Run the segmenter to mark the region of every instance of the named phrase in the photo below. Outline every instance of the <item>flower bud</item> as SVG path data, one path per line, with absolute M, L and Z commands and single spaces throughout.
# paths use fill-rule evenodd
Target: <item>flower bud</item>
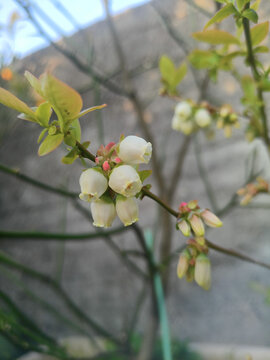
M 79 195 L 80 199 L 86 201 L 90 201 L 94 198 L 99 198 L 107 190 L 108 184 L 107 178 L 103 175 L 102 170 L 99 170 L 99 168 L 91 168 L 82 172 L 79 181 L 81 189 L 81 194 Z
M 120 142 L 119 146 L 119 150 L 118 154 L 120 158 L 124 162 L 128 164 L 134 165 L 144 163 L 148 163 L 151 157 L 152 153 L 152 145 L 150 142 L 146 142 L 143 138 L 135 136 L 128 136 Z
M 98 199 L 91 202 L 91 211 L 93 219 L 94 220 L 93 225 L 97 227 L 104 227 L 106 228 L 111 226 L 113 221 L 114 220 L 116 216 L 116 212 L 114 204 L 112 200 L 107 197 L 104 196 L 102 199 Z
M 179 103 L 178 103 L 175 108 L 175 114 L 182 118 L 184 120 L 188 119 L 189 118 L 192 112 L 192 108 L 188 101 L 183 101 Z
M 211 285 L 211 266 L 209 258 L 204 254 L 202 252 L 196 259 L 195 268 L 195 272 L 194 276 L 195 280 L 199 286 L 206 290 L 209 290 Z
M 171 125 L 173 130 L 180 131 L 181 131 L 181 124 L 183 121 L 184 120 L 180 117 L 176 115 L 174 115 L 172 119 L 172 123 Z
M 199 237 L 204 236 L 204 234 L 205 232 L 203 223 L 201 219 L 198 215 L 194 214 L 193 214 L 189 220 L 193 231 L 194 231 L 195 235 Z
M 184 134 L 188 136 L 189 135 L 193 132 L 194 128 L 193 122 L 191 121 L 184 121 L 186 122 L 181 122 L 179 125 L 179 130 L 177 131 L 181 131 Z
M 190 236 L 191 231 L 189 223 L 185 220 L 182 220 L 177 223 L 177 225 L 178 229 L 182 232 L 184 236 Z
M 206 209 L 201 213 L 201 217 L 205 223 L 207 225 L 211 227 L 221 227 L 223 224 L 221 220 L 213 213 L 210 210 Z
M 142 184 L 139 176 L 137 172 L 132 166 L 128 165 L 121 165 L 119 166 L 114 168 L 111 173 L 109 180 L 109 185 L 111 189 L 115 191 L 115 192 L 127 197 L 132 197 L 136 195 L 141 189 L 142 188 Z
M 184 250 L 180 255 L 177 267 L 177 274 L 179 278 L 182 278 L 186 273 L 189 267 L 190 254 L 189 254 L 187 250 Z
M 208 110 L 202 108 L 202 109 L 197 110 L 197 112 L 195 114 L 195 121 L 199 127 L 205 127 L 209 125 L 210 125 L 211 121 L 211 116 Z
M 137 201 L 135 197 L 129 197 L 129 198 L 119 195 L 118 195 L 116 199 L 116 211 L 118 216 L 124 225 L 127 226 L 138 221 L 138 206 Z

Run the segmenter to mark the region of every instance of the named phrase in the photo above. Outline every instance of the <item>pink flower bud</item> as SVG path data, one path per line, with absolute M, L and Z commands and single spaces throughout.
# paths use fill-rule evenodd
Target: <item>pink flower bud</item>
M 221 220 L 213 213 L 209 210 L 207 209 L 201 213 L 201 216 L 206 225 L 210 226 L 211 227 L 221 227 L 223 224 Z
M 117 156 L 114 160 L 115 164 L 116 162 L 117 164 L 122 162 L 122 160 L 118 157 Z
M 111 169 L 110 165 L 109 165 L 108 161 L 105 161 L 102 166 L 104 171 L 107 171 Z
M 111 149 L 115 144 L 114 142 L 109 142 L 111 143 L 107 144 L 105 148 L 106 152 L 109 152 Z
M 95 163 L 98 164 L 99 164 L 99 160 L 100 161 L 98 157 L 95 158 Z
M 203 223 L 201 219 L 198 215 L 194 214 L 193 214 L 189 220 L 193 231 L 194 231 L 195 235 L 201 237 L 199 236 L 204 236 L 204 234 L 205 232 Z

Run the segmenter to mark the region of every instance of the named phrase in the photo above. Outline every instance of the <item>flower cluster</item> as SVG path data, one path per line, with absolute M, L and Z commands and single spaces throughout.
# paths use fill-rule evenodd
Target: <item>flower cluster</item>
M 250 183 L 245 186 L 245 187 L 238 190 L 237 193 L 239 196 L 243 196 L 240 202 L 240 205 L 244 206 L 250 203 L 250 202 L 254 197 L 260 193 L 268 193 L 269 191 L 269 184 L 261 177 L 257 177 L 256 182 L 257 183 Z
M 205 234 L 205 225 L 212 227 L 219 227 L 223 225 L 220 219 L 208 209 L 201 209 L 198 205 L 198 201 L 194 200 L 187 203 L 182 202 L 179 207 L 179 214 L 176 227 L 183 233 L 183 235 L 188 237 L 193 236 L 188 241 L 188 246 L 180 255 L 177 271 L 178 277 L 181 278 L 186 275 L 187 281 L 192 281 L 194 278 L 198 285 L 207 290 L 210 288 L 211 282 L 211 270 L 210 261 L 207 256 L 208 250 L 204 236 Z
M 105 148 L 102 144 L 97 152 L 96 161 L 96 166 L 86 170 L 80 175 L 80 186 L 81 188 L 80 199 L 91 203 L 91 211 L 95 226 L 100 227 L 110 227 L 117 214 L 125 226 L 130 225 L 138 220 L 138 208 L 136 196 L 142 189 L 142 181 L 145 176 L 145 172 L 138 171 L 138 165 L 144 163 L 148 163 L 151 157 L 152 151 L 152 144 L 137 136 L 127 136 L 125 139 L 123 136 L 118 144 L 111 142 Z M 142 178 L 141 173 L 144 173 Z
M 185 135 L 189 135 L 201 128 L 205 129 L 211 125 L 212 119 L 210 112 L 203 106 L 195 106 L 192 102 L 188 101 L 183 101 L 178 103 L 175 108 L 175 112 L 172 121 L 172 128 L 177 131 L 184 133 Z
M 237 114 L 233 111 L 230 105 L 223 105 L 220 109 L 218 116 L 217 123 L 217 128 L 220 129 L 224 129 L 224 133 L 227 138 L 231 137 L 232 133 L 232 129 L 235 128 L 239 129 L 240 127 L 240 123 L 239 123 Z

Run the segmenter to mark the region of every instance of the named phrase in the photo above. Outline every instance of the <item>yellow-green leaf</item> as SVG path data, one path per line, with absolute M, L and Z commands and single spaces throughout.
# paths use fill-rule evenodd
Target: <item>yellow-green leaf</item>
M 243 17 L 248 19 L 255 23 L 259 22 L 258 21 L 258 16 L 255 10 L 249 8 L 249 9 L 244 10 L 242 14 Z
M 77 159 L 79 155 L 78 154 L 78 150 L 75 148 L 73 148 L 67 155 L 62 158 L 62 162 L 65 164 L 71 164 Z
M 175 87 L 181 82 L 187 73 L 187 67 L 186 63 L 184 63 L 180 65 L 178 69 L 175 70 L 175 75 L 173 81 L 172 86 Z
M 257 11 L 260 5 L 261 0 L 256 0 L 250 7 L 256 11 Z
M 46 128 L 42 130 L 37 141 L 38 144 L 41 142 L 45 135 L 48 130 L 48 128 L 47 130 Z
M 79 118 L 85 115 L 90 112 L 101 109 L 105 108 L 107 105 L 108 104 L 104 104 L 100 105 L 88 108 L 82 111 L 74 118 L 68 119 L 69 122 L 71 122 L 77 118 Z
M 43 93 L 42 93 L 40 80 L 38 79 L 32 74 L 28 71 L 25 71 L 24 75 L 32 87 L 39 95 L 43 97 Z
M 215 23 L 219 23 L 224 19 L 233 14 L 237 13 L 237 11 L 233 4 L 231 3 L 230 3 L 226 5 L 215 14 L 207 23 L 204 28 L 204 30 L 208 28 L 210 26 Z
M 191 52 L 189 56 L 189 60 L 194 67 L 198 69 L 208 68 L 209 69 L 213 68 L 217 66 L 219 61 L 219 56 L 215 53 L 210 51 L 195 49 L 195 50 Z
M 39 148 L 38 153 L 39 156 L 43 156 L 53 151 L 54 150 L 63 142 L 64 136 L 63 134 L 58 134 L 54 135 L 48 135 L 42 143 Z
M 235 37 L 229 33 L 225 31 L 216 29 L 212 29 L 210 30 L 205 30 L 207 31 L 193 33 L 192 35 L 196 40 L 208 43 L 214 45 L 225 44 L 223 45 L 235 44 L 239 44 L 239 40 Z
M 152 174 L 152 170 L 143 170 L 138 172 L 141 182 L 145 182 L 143 181 L 145 180 Z
M 40 124 L 46 127 L 46 125 L 47 127 L 51 116 L 52 111 L 50 103 L 46 102 L 45 102 L 41 104 L 40 104 L 37 109 L 36 111 L 36 115 Z
M 173 82 L 175 71 L 175 66 L 171 59 L 168 56 L 164 55 L 160 58 L 159 65 L 160 71 L 163 79 L 170 84 Z
M 261 23 L 251 28 L 251 35 L 252 45 L 255 46 L 259 44 L 265 39 L 268 34 L 269 30 L 269 22 L 267 21 L 262 23 Z
M 71 124 L 70 131 L 74 138 L 78 141 L 82 140 L 81 139 L 81 130 L 80 123 L 78 119 L 75 119 Z
M 269 48 L 266 46 L 259 46 L 253 49 L 254 53 L 265 53 L 269 52 Z
M 82 107 L 82 101 L 81 97 L 78 92 L 73 89 L 63 82 L 46 72 L 40 79 L 41 85 L 41 89 L 45 99 L 51 104 L 55 111 L 60 113 L 63 119 L 76 118 L 80 111 Z
M 19 112 L 27 115 L 27 120 L 25 117 L 25 120 L 36 121 L 35 119 L 35 115 L 34 111 L 23 102 L 14 95 L 8 91 L 3 88 L 0 88 L 0 103 Z
M 249 0 L 236 0 L 237 6 L 240 12 L 242 10 L 244 6 Z

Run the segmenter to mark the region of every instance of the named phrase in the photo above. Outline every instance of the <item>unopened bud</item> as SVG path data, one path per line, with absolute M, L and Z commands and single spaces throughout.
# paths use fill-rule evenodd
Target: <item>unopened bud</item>
M 177 274 L 179 278 L 182 278 L 186 273 L 189 267 L 190 254 L 189 254 L 187 250 L 184 250 L 180 255 L 177 267 Z
M 202 210 L 201 216 L 206 225 L 210 226 L 211 227 L 221 227 L 223 224 L 221 220 L 213 213 L 209 210 L 207 209 L 203 211 Z
M 189 221 L 191 225 L 192 229 L 196 236 L 204 236 L 205 231 L 204 229 L 204 225 L 201 219 L 198 215 L 194 214 L 193 214 L 190 219 Z
M 79 183 L 80 183 L 81 190 L 81 194 L 79 195 L 80 199 L 86 201 L 90 201 L 94 198 L 99 198 L 107 190 L 108 184 L 107 178 L 103 175 L 102 170 L 99 168 L 92 168 L 84 171 L 83 172 L 80 177 Z
M 180 117 L 184 120 L 185 120 L 190 116 L 192 112 L 192 108 L 188 101 L 183 101 L 179 103 L 178 103 L 175 108 L 175 114 Z
M 111 226 L 113 221 L 114 220 L 116 216 L 116 212 L 114 204 L 112 200 L 106 197 L 106 200 L 104 196 L 104 199 L 98 199 L 92 202 L 91 203 L 91 211 L 93 219 L 94 220 L 93 225 L 97 227 L 102 227 L 106 228 Z
M 121 165 L 119 166 L 114 168 L 111 173 L 109 180 L 109 185 L 115 192 L 127 197 L 132 197 L 136 195 L 141 189 L 142 188 L 142 184 L 139 176 L 137 172 L 132 166 L 128 165 Z
M 178 229 L 182 232 L 184 236 L 190 236 L 191 232 L 190 226 L 188 222 L 187 221 L 183 219 L 184 220 L 180 220 L 177 224 Z
M 102 166 L 103 170 L 105 171 L 109 171 L 111 168 L 108 161 L 105 161 Z
M 206 290 L 209 290 L 211 286 L 211 266 L 209 258 L 204 254 L 202 252 L 196 259 L 195 268 L 195 272 L 194 276 L 195 280 L 199 286 Z
M 203 128 L 209 125 L 210 125 L 211 121 L 211 116 L 208 110 L 204 109 L 199 109 L 195 114 L 195 120 L 198 126 Z
M 151 157 L 152 153 L 152 145 L 150 142 L 146 142 L 143 138 L 136 136 L 127 136 L 125 139 L 120 142 L 119 147 L 119 152 L 118 152 L 120 159 L 122 159 L 125 163 L 133 165 L 144 163 L 148 163 Z

